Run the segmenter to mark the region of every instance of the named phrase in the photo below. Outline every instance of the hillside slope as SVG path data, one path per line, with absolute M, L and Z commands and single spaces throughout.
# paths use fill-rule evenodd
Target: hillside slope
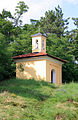
M 53 85 L 53 84 L 42 81 L 29 80 L 17 79 L 12 79 L 8 80 L 0 82 L 0 120 L 78 120 L 78 83 L 73 83 L 67 84 L 60 86 Z

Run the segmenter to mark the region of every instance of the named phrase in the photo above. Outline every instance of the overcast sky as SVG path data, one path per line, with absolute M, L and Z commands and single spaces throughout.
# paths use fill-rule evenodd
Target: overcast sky
M 28 12 L 24 14 L 23 19 L 24 24 L 27 23 L 31 22 L 30 21 L 30 19 L 38 19 L 43 16 L 44 16 L 45 12 L 49 10 L 54 10 L 54 8 L 58 6 L 59 4 L 62 9 L 64 14 L 64 18 L 66 18 L 70 17 L 70 18 L 74 17 L 78 17 L 78 0 L 23 0 L 29 7 L 29 8 Z M 1 1 L 0 4 L 0 12 L 4 9 L 11 11 L 12 15 L 14 12 L 15 7 L 20 0 L 0 0 Z M 73 29 L 74 26 L 72 20 L 70 20 L 69 30 L 70 28 L 70 30 Z

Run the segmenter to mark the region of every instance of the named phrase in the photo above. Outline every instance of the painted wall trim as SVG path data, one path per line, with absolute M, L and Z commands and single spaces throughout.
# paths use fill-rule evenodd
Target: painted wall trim
M 49 60 L 55 63 L 63 65 L 61 64 L 65 64 L 64 63 L 60 61 L 50 57 L 46 56 L 40 56 L 38 57 L 28 58 L 24 58 L 15 60 L 13 61 L 18 62 L 30 61 L 43 60 Z

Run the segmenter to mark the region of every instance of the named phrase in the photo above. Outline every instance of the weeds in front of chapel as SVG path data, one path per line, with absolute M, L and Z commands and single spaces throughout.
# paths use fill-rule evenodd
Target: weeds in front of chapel
M 0 120 L 77 120 L 78 118 L 78 83 L 73 83 L 73 82 L 69 84 L 61 85 L 54 85 L 50 83 L 42 81 L 29 80 L 17 79 L 12 79 L 8 80 L 0 82 Z

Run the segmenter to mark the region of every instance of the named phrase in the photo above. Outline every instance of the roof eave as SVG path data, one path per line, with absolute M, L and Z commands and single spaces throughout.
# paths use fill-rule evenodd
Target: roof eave
M 26 58 L 37 57 L 44 56 L 48 56 L 46 55 L 39 55 L 35 56 L 31 56 L 21 57 L 14 58 L 13 56 L 13 59 L 21 59 Z
M 55 59 L 60 61 L 64 63 L 67 63 L 67 61 L 54 56 L 52 56 L 48 54 L 46 55 L 48 56 Z
M 56 57 L 52 56 L 48 54 L 44 55 L 31 56 L 21 57 L 13 57 L 14 60 L 19 59 L 30 58 L 34 57 L 47 56 L 55 59 L 64 63 L 67 63 L 67 61 Z

